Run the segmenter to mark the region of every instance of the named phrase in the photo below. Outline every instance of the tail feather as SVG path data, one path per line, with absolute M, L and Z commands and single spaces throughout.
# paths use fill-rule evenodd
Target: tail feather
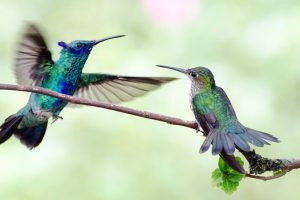
M 263 140 L 268 140 L 274 142 L 278 142 L 276 143 L 280 142 L 279 139 L 275 137 L 270 134 L 259 131 L 254 130 L 249 128 L 247 128 L 248 133 L 250 133 L 254 135 L 258 138 L 265 139 Z
M 247 133 L 248 137 L 251 137 L 253 141 L 258 141 L 259 145 L 260 144 L 262 145 L 260 146 L 269 145 L 271 144 L 262 138 L 260 137 L 259 137 L 251 132 L 248 131 Z M 257 144 L 256 146 L 258 146 Z
M 213 140 L 212 147 L 212 153 L 213 155 L 217 155 L 220 154 L 223 148 L 223 146 L 221 136 L 222 133 L 217 133 L 214 138 Z
M 227 135 L 231 138 L 235 145 L 236 145 L 244 151 L 248 152 L 250 151 L 250 147 L 248 143 L 241 138 L 239 134 L 234 134 L 230 133 Z
M 243 174 L 247 173 L 246 172 L 242 165 L 236 160 L 234 155 L 230 155 L 226 154 L 224 150 L 223 150 L 220 155 L 220 156 L 230 167 L 239 172 Z
M 0 144 L 1 144 L 8 140 L 17 129 L 17 128 L 20 123 L 22 119 L 22 116 L 11 115 L 11 116 L 6 119 L 4 123 L 0 126 Z
M 200 148 L 199 153 L 203 153 L 206 152 L 209 148 L 214 138 L 217 133 L 217 132 L 213 130 L 209 132 L 204 141 L 201 147 Z
M 224 138 L 222 138 L 223 146 L 226 152 L 230 155 L 232 155 L 234 152 L 235 151 L 235 147 L 234 143 L 227 134 L 222 134 L 220 135 Z
M 20 129 L 19 129 L 15 132 L 15 136 L 20 139 L 21 143 L 25 145 L 30 149 L 32 149 L 40 144 L 45 134 L 45 130 L 46 132 L 48 122 L 46 122 L 37 126 L 31 127 L 27 127 Z
M 17 129 L 14 134 L 15 136 L 16 137 L 21 140 L 22 139 L 27 138 L 32 132 L 34 127 L 25 127 L 27 128 Z
M 36 133 L 40 133 L 41 134 L 36 134 L 32 137 L 32 141 L 31 142 L 33 145 L 35 147 L 39 145 L 43 139 L 44 136 L 47 128 L 48 122 L 46 122 L 40 126 L 36 127 L 35 133 L 36 131 Z
M 263 147 L 265 145 L 269 145 L 269 143 L 265 140 L 268 140 L 274 142 L 279 142 L 279 140 L 275 137 L 269 134 L 257 131 L 256 131 L 252 129 L 245 128 L 243 132 L 234 133 L 228 132 L 223 132 L 217 129 L 214 129 L 210 131 L 202 145 L 199 152 L 201 153 L 206 152 L 209 148 L 212 143 L 212 154 L 214 155 L 218 155 L 224 150 L 225 153 L 232 156 L 235 150 L 235 146 L 246 152 L 250 152 L 250 148 L 249 143 L 259 147 Z
M 235 158 L 232 154 L 234 153 L 235 149 L 234 143 L 229 134 L 219 134 L 221 133 L 217 131 L 213 129 L 214 130 L 211 130 L 205 139 L 201 147 L 200 148 L 199 153 L 203 153 L 207 151 L 212 143 L 217 139 L 214 138 L 220 137 L 220 145 L 224 144 L 223 145 L 224 149 L 226 149 L 228 153 L 224 150 L 222 150 L 222 146 L 221 146 L 220 155 L 223 160 L 235 170 L 243 174 L 247 173 L 245 171 L 245 170 Z M 214 151 L 216 151 L 216 154 L 219 149 Z M 228 152 L 229 153 L 231 154 L 229 156 Z M 246 142 L 245 144 L 246 144 L 249 146 Z M 250 151 L 250 146 L 249 149 Z
M 244 139 L 244 141 L 248 141 L 247 142 L 259 147 L 263 147 L 264 146 L 264 142 L 261 141 L 252 135 L 248 133 L 243 133 L 239 135 L 240 137 Z

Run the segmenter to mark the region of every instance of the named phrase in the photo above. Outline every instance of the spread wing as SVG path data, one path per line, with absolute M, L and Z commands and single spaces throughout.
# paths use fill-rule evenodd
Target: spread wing
M 161 86 L 163 84 L 174 80 L 177 78 L 159 77 L 140 77 L 122 76 L 105 74 L 97 73 L 82 73 L 81 78 L 78 89 L 75 92 L 74 96 L 80 97 L 88 99 L 95 100 L 101 102 L 111 103 L 115 104 L 131 100 L 135 97 L 141 96 L 147 93 L 148 91 L 153 90 Z
M 50 51 L 49 51 L 44 39 L 39 30 L 34 26 L 30 25 L 27 30 L 23 37 L 18 49 L 15 62 L 15 72 L 18 84 L 27 86 L 36 85 L 40 85 L 41 82 L 44 76 L 49 70 L 53 64 L 53 60 L 52 60 Z

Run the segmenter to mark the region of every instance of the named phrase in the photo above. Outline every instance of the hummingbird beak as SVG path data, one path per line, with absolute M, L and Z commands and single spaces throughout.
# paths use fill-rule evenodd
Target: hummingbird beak
M 186 74 L 188 73 L 188 70 L 174 67 L 167 66 L 161 65 L 155 65 L 158 67 L 165 68 L 173 70 Z
M 124 35 L 115 35 L 117 36 L 113 36 L 105 38 L 98 40 L 96 40 L 92 41 L 94 46 L 98 44 L 107 40 L 118 38 L 126 36 Z

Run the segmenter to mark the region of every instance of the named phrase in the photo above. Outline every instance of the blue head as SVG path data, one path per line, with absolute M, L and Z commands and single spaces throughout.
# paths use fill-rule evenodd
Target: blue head
M 125 35 L 116 35 L 118 36 L 114 36 L 105 38 L 98 40 L 76 40 L 69 43 L 68 44 L 64 42 L 58 42 L 58 45 L 62 47 L 63 49 L 62 48 L 61 54 L 67 55 L 69 58 L 72 57 L 76 58 L 81 57 L 87 59 L 87 58 L 91 51 L 93 47 L 102 42 L 108 40 L 116 38 L 122 37 Z

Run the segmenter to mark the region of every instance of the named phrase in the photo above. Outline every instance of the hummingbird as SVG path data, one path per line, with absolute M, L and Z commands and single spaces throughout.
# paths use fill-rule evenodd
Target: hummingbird
M 144 77 L 124 76 L 101 73 L 83 73 L 82 71 L 85 64 L 92 49 L 100 43 L 108 40 L 122 37 L 125 35 L 118 35 L 97 40 L 77 40 L 67 43 L 62 41 L 57 43 L 61 48 L 59 59 L 54 62 L 43 36 L 36 26 L 29 25 L 20 43 L 16 56 L 14 70 L 18 84 L 26 86 L 37 86 L 55 91 L 63 94 L 86 98 L 99 101 L 99 102 L 114 103 L 114 104 L 131 100 L 135 97 L 141 96 L 149 91 L 157 88 L 163 84 L 175 80 L 175 78 L 163 77 Z M 49 96 L 35 93 L 31 93 L 27 104 L 16 113 L 8 117 L 0 127 L 0 144 L 4 142 L 14 135 L 25 145 L 30 149 L 38 146 L 41 142 L 46 131 L 49 118 L 55 119 L 63 119 L 59 114 L 68 103 L 62 100 Z
M 206 152 L 212 144 L 212 154 L 216 155 L 220 154 L 222 158 L 230 164 L 233 168 L 242 173 L 244 173 L 244 169 L 234 160 L 234 156 L 232 156 L 237 148 L 245 152 L 249 152 L 250 148 L 249 143 L 259 147 L 271 144 L 267 141 L 280 142 L 277 138 L 267 133 L 255 130 L 247 127 L 241 124 L 238 119 L 231 103 L 224 90 L 216 85 L 213 74 L 208 68 L 202 67 L 197 67 L 188 69 L 184 69 L 161 65 L 156 65 L 159 67 L 175 70 L 188 76 L 191 81 L 190 96 L 190 105 L 198 124 L 203 130 L 206 137 L 201 147 L 199 152 L 202 153 Z

